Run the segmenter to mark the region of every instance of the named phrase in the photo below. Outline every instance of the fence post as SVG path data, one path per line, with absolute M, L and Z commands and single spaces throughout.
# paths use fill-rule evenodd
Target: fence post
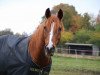
M 75 49 L 75 50 L 76 60 L 77 58 L 77 49 Z
M 70 45 L 68 48 L 68 52 L 70 55 Z

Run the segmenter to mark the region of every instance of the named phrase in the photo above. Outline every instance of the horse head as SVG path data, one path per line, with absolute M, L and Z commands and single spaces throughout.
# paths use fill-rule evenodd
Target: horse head
M 48 9 L 50 8 L 46 9 L 45 16 L 46 18 L 44 26 L 44 33 L 45 45 L 44 50 L 45 48 L 45 54 L 49 56 L 53 56 L 55 49 L 56 45 L 59 43 L 61 35 L 61 31 L 62 32 L 64 28 L 63 27 L 62 19 L 63 15 L 63 11 L 60 9 L 56 15 L 52 14 L 51 13 L 50 9 Z

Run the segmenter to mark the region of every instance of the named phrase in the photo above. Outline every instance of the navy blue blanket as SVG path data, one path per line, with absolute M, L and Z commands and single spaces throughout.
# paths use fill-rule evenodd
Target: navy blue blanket
M 28 53 L 28 44 L 29 38 L 27 37 L 20 37 L 13 35 L 2 35 L 4 36 L 0 36 L 0 73 L 5 72 L 8 74 L 6 75 L 49 75 L 50 67 L 51 69 L 51 64 L 41 69 L 33 62 L 32 61 L 30 55 Z

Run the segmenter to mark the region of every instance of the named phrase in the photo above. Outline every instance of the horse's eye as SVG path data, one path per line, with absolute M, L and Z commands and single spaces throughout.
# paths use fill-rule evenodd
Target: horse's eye
M 44 25 L 44 30 L 47 31 L 46 25 L 45 27 Z
M 58 32 L 61 32 L 61 27 L 59 27 L 58 30 Z
M 46 26 L 44 28 L 45 32 L 48 32 L 48 30 Z
M 44 29 L 46 29 L 46 26 L 44 26 Z

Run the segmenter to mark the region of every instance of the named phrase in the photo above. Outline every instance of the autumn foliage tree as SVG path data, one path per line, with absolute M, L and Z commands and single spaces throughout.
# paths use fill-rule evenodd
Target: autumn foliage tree
M 62 32 L 61 37 L 60 43 L 63 44 L 67 42 L 69 42 L 73 40 L 74 36 L 72 32 Z

